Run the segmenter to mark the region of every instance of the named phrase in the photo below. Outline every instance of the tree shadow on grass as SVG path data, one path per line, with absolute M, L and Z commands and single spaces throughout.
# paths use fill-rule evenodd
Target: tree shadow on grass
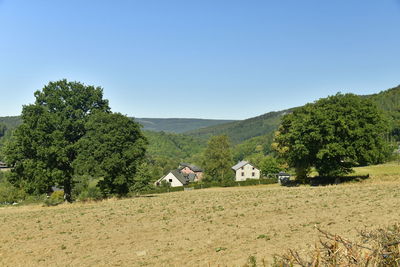
M 132 197 L 136 198 L 150 198 L 157 197 L 157 195 L 136 195 Z
M 312 186 L 322 186 L 339 184 L 349 182 L 359 182 L 369 178 L 369 174 L 365 175 L 361 175 L 345 176 L 323 177 L 318 176 L 310 179 L 310 183 L 308 183 Z
M 359 182 L 366 179 L 370 178 L 369 174 L 366 175 L 341 176 L 325 177 L 318 176 L 311 178 L 305 181 L 291 180 L 286 181 L 280 184 L 283 186 L 288 187 L 296 187 L 301 185 L 322 186 L 332 185 L 345 183 L 348 182 Z

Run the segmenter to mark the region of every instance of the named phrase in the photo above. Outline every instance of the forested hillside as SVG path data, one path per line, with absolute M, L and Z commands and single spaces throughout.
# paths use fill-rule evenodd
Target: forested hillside
M 7 139 L 11 137 L 12 132 L 17 126 L 21 124 L 21 118 L 18 116 L 11 116 L 7 117 L 0 117 L 0 162 L 3 158 L 2 149 Z
M 376 103 L 378 107 L 382 109 L 389 117 L 392 130 L 391 135 L 394 138 L 398 141 L 400 140 L 400 85 L 388 90 L 383 91 L 377 94 L 366 96 Z
M 233 144 L 238 144 L 251 138 L 263 135 L 268 134 L 276 130 L 280 122 L 282 116 L 291 111 L 292 109 L 285 110 L 276 112 L 271 112 L 252 118 L 247 119 L 242 121 L 233 122 L 209 127 L 196 130 L 185 133 L 186 134 L 192 136 L 198 137 L 203 139 L 207 139 L 211 136 L 224 134 L 228 136 Z
M 173 133 L 181 133 L 194 130 L 205 127 L 217 125 L 227 123 L 234 122 L 234 120 L 215 120 L 209 119 L 173 118 L 135 118 L 136 121 L 143 125 L 143 129 L 146 130 L 159 132 L 163 131 Z
M 7 129 L 8 130 L 12 130 L 14 129 L 22 123 L 22 121 L 20 117 L 18 116 L 10 116 L 6 117 L 0 117 L 0 124 L 4 125 Z
M 205 148 L 206 142 L 194 137 L 181 134 L 176 134 L 161 132 L 143 131 L 149 143 L 147 153 L 153 157 L 161 157 L 178 159 L 183 160 L 189 158 L 194 155 L 201 152 Z

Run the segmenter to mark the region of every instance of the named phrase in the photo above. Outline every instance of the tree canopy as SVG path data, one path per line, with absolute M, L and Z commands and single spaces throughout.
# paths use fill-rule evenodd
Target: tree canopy
M 99 127 L 99 120 L 104 119 L 104 123 L 109 123 L 111 117 L 117 121 L 112 126 L 121 127 L 116 130 L 118 135 L 113 138 L 104 137 L 108 147 L 112 147 L 111 142 L 117 147 L 119 141 L 126 141 L 125 136 L 120 137 L 122 127 L 127 127 L 127 133 L 135 132 L 134 138 L 140 139 L 139 129 L 137 125 L 133 126 L 119 115 L 112 115 L 107 100 L 103 99 L 103 92 L 101 87 L 88 86 L 78 82 L 69 82 L 65 80 L 51 82 L 40 91 L 34 93 L 36 100 L 34 104 L 24 106 L 22 112 L 22 123 L 15 131 L 5 151 L 7 163 L 13 167 L 10 181 L 22 187 L 29 193 L 46 193 L 50 191 L 52 186 L 63 187 L 66 200 L 71 201 L 71 192 L 73 185 L 73 176 L 76 172 L 74 163 L 82 151 L 82 147 L 79 141 L 89 132 L 88 138 L 96 145 L 101 143 L 93 137 L 102 138 L 101 134 L 105 134 L 106 126 L 102 125 L 98 136 L 94 134 L 94 126 Z M 137 152 L 133 157 L 138 156 L 141 152 Z M 127 125 L 121 125 L 122 120 Z M 95 164 L 104 163 L 103 160 Z
M 147 141 L 142 133 L 138 124 L 131 119 L 118 113 L 108 113 L 101 112 L 91 115 L 85 126 L 86 133 L 77 143 L 77 149 L 78 155 L 73 166 L 83 174 L 89 174 L 102 178 L 99 183 L 100 189 L 105 196 L 112 194 L 123 195 L 128 193 L 130 187 L 134 185 L 135 181 L 135 175 L 145 156 Z
M 306 105 L 284 116 L 280 127 L 276 134 L 274 147 L 290 166 L 295 168 L 299 179 L 305 178 L 311 167 L 315 167 L 320 176 L 333 176 L 345 174 L 351 172 L 353 166 L 379 163 L 383 161 L 387 155 L 388 147 L 383 137 L 387 129 L 387 122 L 381 112 L 370 100 L 351 94 L 338 94 Z
M 214 136 L 210 138 L 207 148 L 204 152 L 203 167 L 205 170 L 205 178 L 208 180 L 217 181 L 221 182 L 229 179 L 233 177 L 233 172 L 231 169 L 233 162 L 232 156 L 229 139 L 225 134 L 220 136 Z

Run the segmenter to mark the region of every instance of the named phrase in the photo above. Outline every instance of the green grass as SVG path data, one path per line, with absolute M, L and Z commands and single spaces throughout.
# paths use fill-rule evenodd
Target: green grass
M 362 167 L 358 167 L 354 168 L 355 173 L 352 175 L 365 175 L 369 174 L 371 176 L 378 176 L 382 175 L 386 176 L 391 175 L 396 175 L 400 176 L 400 164 L 397 162 L 392 162 L 388 163 Z

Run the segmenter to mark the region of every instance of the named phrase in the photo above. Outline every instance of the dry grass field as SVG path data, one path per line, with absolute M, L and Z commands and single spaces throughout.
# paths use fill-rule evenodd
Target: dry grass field
M 0 266 L 243 266 L 250 256 L 255 256 L 261 267 L 264 260 L 266 265 L 272 263 L 273 255 L 282 252 L 288 248 L 306 249 L 317 241 L 318 235 L 314 225 L 331 232 L 351 238 L 357 234 L 356 229 L 368 229 L 400 222 L 400 166 L 396 164 L 383 165 L 356 169 L 358 174 L 371 173 L 371 178 L 363 182 L 321 187 L 304 186 L 287 188 L 276 185 L 228 188 L 218 188 L 154 195 L 146 197 L 118 200 L 108 200 L 96 203 L 83 203 L 65 204 L 55 207 L 28 206 L 0 208 Z

